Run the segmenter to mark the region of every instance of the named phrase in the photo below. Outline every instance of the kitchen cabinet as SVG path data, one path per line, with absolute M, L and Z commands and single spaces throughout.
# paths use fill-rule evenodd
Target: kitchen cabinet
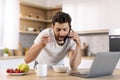
M 24 56 L 11 56 L 7 57 L 0 57 L 0 69 L 6 70 L 8 68 L 14 68 L 15 69 L 19 64 L 24 63 L 25 63 L 24 60 Z M 33 69 L 34 63 L 34 61 L 28 64 L 30 67 L 30 69 Z
M 2 69 L 6 70 L 8 68 L 16 68 L 16 66 L 22 63 L 24 63 L 24 57 L 23 56 L 19 57 L 21 56 L 13 56 L 9 57 L 0 57 L 0 69 Z M 91 66 L 93 62 L 94 58 L 95 57 L 82 57 L 81 62 L 81 64 L 77 67 L 80 69 L 89 69 Z M 30 69 L 34 69 L 34 61 L 33 61 L 27 65 L 31 66 L 30 67 Z M 69 66 L 69 60 L 67 57 L 66 60 L 65 65 L 68 66 Z M 120 60 L 119 60 L 117 65 L 116 66 L 117 69 L 120 69 Z
M 61 6 L 59 7 L 53 8 L 49 8 L 37 7 L 33 5 L 24 4 L 23 2 L 20 2 L 20 33 L 31 34 L 37 34 L 41 31 L 46 28 L 51 27 L 51 24 L 52 20 L 51 19 L 54 14 L 59 11 L 62 11 L 62 7 Z

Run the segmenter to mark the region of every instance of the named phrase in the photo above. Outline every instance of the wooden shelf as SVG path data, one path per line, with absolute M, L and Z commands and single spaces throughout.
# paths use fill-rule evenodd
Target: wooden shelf
M 7 56 L 9 57 L 0 56 L 0 60 L 4 60 L 13 59 L 24 59 L 24 56 Z
M 47 23 L 51 23 L 53 21 L 49 20 L 40 19 L 29 17 L 27 17 L 23 16 L 25 17 L 20 17 L 20 19 L 28 20 L 33 21 L 43 22 Z
M 53 6 L 46 7 L 46 6 L 37 5 L 33 3 L 28 2 L 21 0 L 20 0 L 20 4 L 25 5 L 32 7 L 38 8 L 46 10 L 51 10 L 62 9 L 62 4 Z
M 80 31 L 76 31 L 79 35 L 83 35 L 92 34 L 108 34 L 109 30 L 107 29 L 100 29 L 96 30 L 86 30 Z
M 41 32 L 37 31 L 33 31 L 35 32 L 31 31 L 20 31 L 20 33 L 27 34 L 39 34 Z
M 25 34 L 39 34 L 40 30 L 40 29 L 44 29 L 48 27 L 51 27 L 52 25 L 52 21 L 51 19 L 54 14 L 59 11 L 62 11 L 62 7 L 60 6 L 56 6 L 48 8 L 46 7 L 45 9 L 44 6 L 39 6 L 39 7 L 33 4 L 25 2 L 26 1 L 20 0 L 20 17 L 19 15 L 20 23 L 20 33 Z M 31 27 L 35 29 L 37 31 L 27 31 L 26 29 L 28 28 Z

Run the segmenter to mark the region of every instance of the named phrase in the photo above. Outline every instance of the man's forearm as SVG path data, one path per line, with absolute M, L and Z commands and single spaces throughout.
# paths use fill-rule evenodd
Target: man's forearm
M 72 56 L 71 55 L 70 65 L 72 70 L 76 70 L 81 61 L 81 56 L 80 49 L 81 49 L 79 45 L 77 45 L 75 50 Z
M 45 46 L 41 43 L 39 43 L 37 44 L 32 46 L 25 54 L 25 62 L 28 63 L 36 59 L 36 58 L 39 54 L 40 52 L 44 47 Z

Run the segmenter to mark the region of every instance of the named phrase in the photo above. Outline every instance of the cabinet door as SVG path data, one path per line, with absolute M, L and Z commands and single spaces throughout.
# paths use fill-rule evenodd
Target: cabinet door
M 24 63 L 24 59 L 8 59 L 6 60 L 0 60 L 0 69 L 4 69 L 4 70 L 8 68 L 15 68 L 13 69 L 17 68 L 18 65 L 22 63 Z M 33 69 L 34 63 L 34 61 L 28 64 L 30 67 L 30 69 Z

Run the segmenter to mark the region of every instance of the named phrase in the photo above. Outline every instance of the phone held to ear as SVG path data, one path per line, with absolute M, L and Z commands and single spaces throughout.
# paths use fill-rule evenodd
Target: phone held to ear
M 73 36 L 74 31 L 71 29 L 68 35 L 68 38 L 72 38 Z

